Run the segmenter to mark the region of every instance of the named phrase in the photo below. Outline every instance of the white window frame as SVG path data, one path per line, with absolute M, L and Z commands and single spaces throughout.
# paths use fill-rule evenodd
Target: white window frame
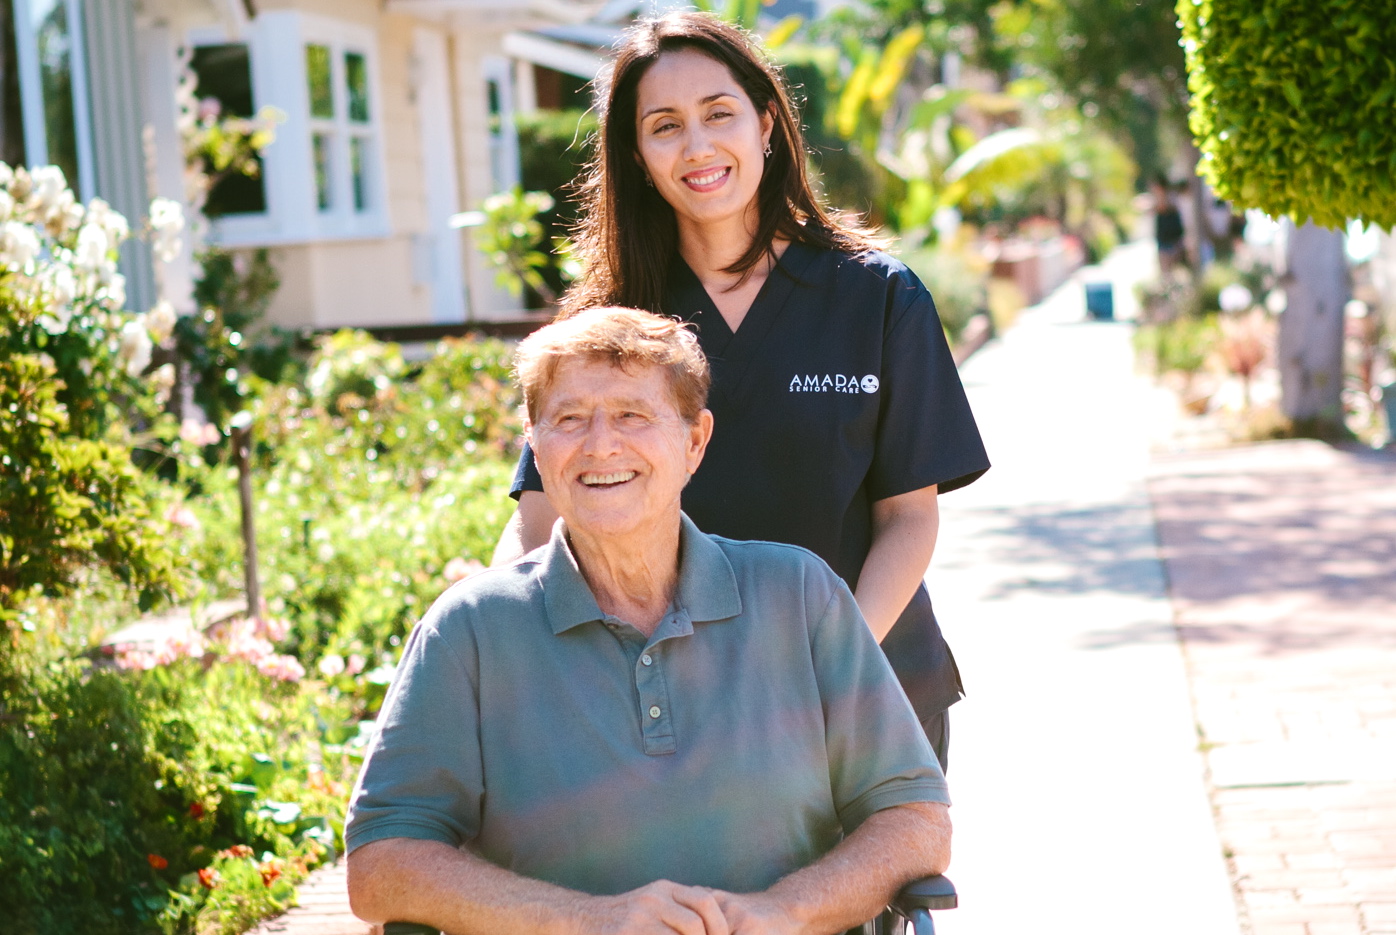
M 322 16 L 293 11 L 265 11 L 235 38 L 220 28 L 193 30 L 186 35 L 191 46 L 241 42 L 248 44 L 254 107 L 275 106 L 287 117 L 276 129 L 276 141 L 263 152 L 263 181 L 267 207 L 264 213 L 222 216 L 211 223 L 211 239 L 222 246 L 245 247 L 384 238 L 391 234 L 387 195 L 377 39 L 372 29 Z M 333 121 L 311 117 L 305 48 L 312 43 L 330 48 L 335 114 Z M 349 122 L 345 54 L 350 52 L 364 55 L 370 120 L 362 124 Z M 331 134 L 330 172 L 331 199 L 329 209 L 319 209 L 312 136 L 317 130 Z M 349 138 L 364 139 L 365 210 L 355 210 Z
M 21 101 L 21 112 L 27 164 L 32 167 L 49 164 L 47 127 L 37 40 L 37 27 L 33 21 L 32 0 L 13 0 L 12 10 Z M 95 167 L 87 73 L 87 57 L 83 15 L 80 0 L 55 0 L 54 6 L 64 6 L 70 44 L 69 59 L 78 178 L 66 180 L 80 199 L 91 199 L 95 194 Z

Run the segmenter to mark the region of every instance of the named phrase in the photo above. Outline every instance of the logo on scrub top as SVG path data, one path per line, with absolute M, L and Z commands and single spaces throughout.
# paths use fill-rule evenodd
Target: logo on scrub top
M 854 375 L 836 374 L 814 374 L 800 375 L 793 376 L 788 388 L 790 392 L 834 392 L 838 393 L 867 394 L 876 393 L 880 385 L 877 375 L 869 374 L 860 378 Z

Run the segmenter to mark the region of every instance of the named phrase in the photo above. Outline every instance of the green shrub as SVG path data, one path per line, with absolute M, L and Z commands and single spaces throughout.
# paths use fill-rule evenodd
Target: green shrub
M 1391 53 L 1396 47 L 1396 16 L 1390 4 L 1355 0 L 1178 0 L 1192 95 L 1191 129 L 1203 154 L 1200 170 L 1220 196 L 1238 205 L 1338 228 L 1354 217 L 1389 228 L 1396 224 L 1396 74 Z
M 410 378 L 398 349 L 356 332 L 342 332 L 324 341 L 310 364 L 309 391 L 287 385 L 266 390 L 257 403 L 258 458 L 253 472 L 262 588 L 271 612 L 292 624 L 283 646 L 312 670 L 326 655 L 363 660 L 358 668 L 394 663 L 400 642 L 433 599 L 451 582 L 446 569 L 451 563 L 488 562 L 498 536 L 514 507 L 507 494 L 519 429 L 517 393 L 508 382 L 510 350 L 501 340 L 445 340 Z M 211 597 L 239 591 L 242 582 L 235 471 L 227 466 L 203 467 L 197 460 L 186 467 L 186 478 L 200 493 L 186 501 L 199 525 L 186 546 L 188 560 Z M 342 688 L 357 693 L 364 711 L 372 710 L 378 688 L 346 676 Z
M 219 849 L 242 844 L 285 857 L 320 854 L 342 828 L 343 779 L 353 766 L 342 756 L 323 760 L 331 778 L 308 768 L 322 739 L 339 740 L 353 732 L 343 725 L 348 711 L 323 691 L 262 675 L 246 661 L 180 658 L 147 670 L 122 671 L 72 660 L 35 668 L 4 684 L 0 698 L 0 908 L 7 932 L 25 935 L 55 932 L 123 935 L 153 931 L 181 877 L 205 868 Z
M 1134 334 L 1135 351 L 1150 360 L 1157 373 L 1176 372 L 1193 375 L 1203 368 L 1221 336 L 1214 315 L 1199 317 L 1182 316 L 1169 321 L 1140 327 Z
M 54 371 L 37 355 L 20 354 L 0 359 L 0 625 L 13 620 L 25 598 L 36 591 L 60 594 L 73 588 L 87 567 L 103 565 L 122 583 L 140 592 L 140 606 L 149 607 L 176 586 L 175 561 L 165 542 L 168 525 L 158 511 L 163 497 L 131 463 L 129 448 L 109 442 L 88 440 L 70 435 L 67 409 L 59 404 Z M 4 667 L 9 641 L 0 636 L 0 672 Z
M 944 248 L 924 248 L 906 253 L 902 259 L 925 284 L 931 293 L 943 325 L 952 344 L 958 340 L 965 326 L 974 315 L 987 309 L 985 276 L 974 271 L 964 255 Z

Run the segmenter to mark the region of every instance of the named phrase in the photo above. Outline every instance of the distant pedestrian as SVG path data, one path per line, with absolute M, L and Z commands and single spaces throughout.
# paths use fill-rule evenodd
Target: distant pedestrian
M 1151 187 L 1154 195 L 1155 223 L 1155 234 L 1161 278 L 1167 280 L 1182 258 L 1185 229 L 1182 214 L 1175 197 L 1173 183 L 1161 173 L 1155 177 Z
M 632 27 L 620 44 L 601 110 L 599 152 L 582 185 L 587 204 L 577 243 L 586 273 L 563 298 L 563 315 L 588 307 L 624 305 L 681 317 L 693 324 L 713 370 L 714 435 L 706 456 L 682 495 L 682 507 L 702 531 L 734 539 L 770 540 L 804 546 L 820 556 L 853 588 L 859 607 L 897 674 L 943 765 L 948 752 L 948 709 L 962 694 L 958 671 L 937 623 L 923 582 L 938 528 L 937 495 L 973 482 L 990 467 L 930 294 L 908 267 L 880 251 L 868 234 L 829 211 L 810 187 L 800 122 L 779 74 L 741 30 L 699 13 L 672 13 Z M 546 543 L 555 517 L 530 451 L 525 450 L 513 489 L 520 505 L 496 552 L 496 564 Z

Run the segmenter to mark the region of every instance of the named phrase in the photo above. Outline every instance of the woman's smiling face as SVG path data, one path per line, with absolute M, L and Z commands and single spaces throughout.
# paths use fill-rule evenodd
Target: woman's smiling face
M 705 226 L 750 216 L 749 225 L 754 227 L 757 194 L 765 163 L 764 151 L 774 123 L 770 113 L 759 111 L 725 66 L 697 50 L 682 49 L 663 53 L 640 80 L 637 89 L 637 119 L 638 159 L 659 193 L 674 209 L 681 225 Z

